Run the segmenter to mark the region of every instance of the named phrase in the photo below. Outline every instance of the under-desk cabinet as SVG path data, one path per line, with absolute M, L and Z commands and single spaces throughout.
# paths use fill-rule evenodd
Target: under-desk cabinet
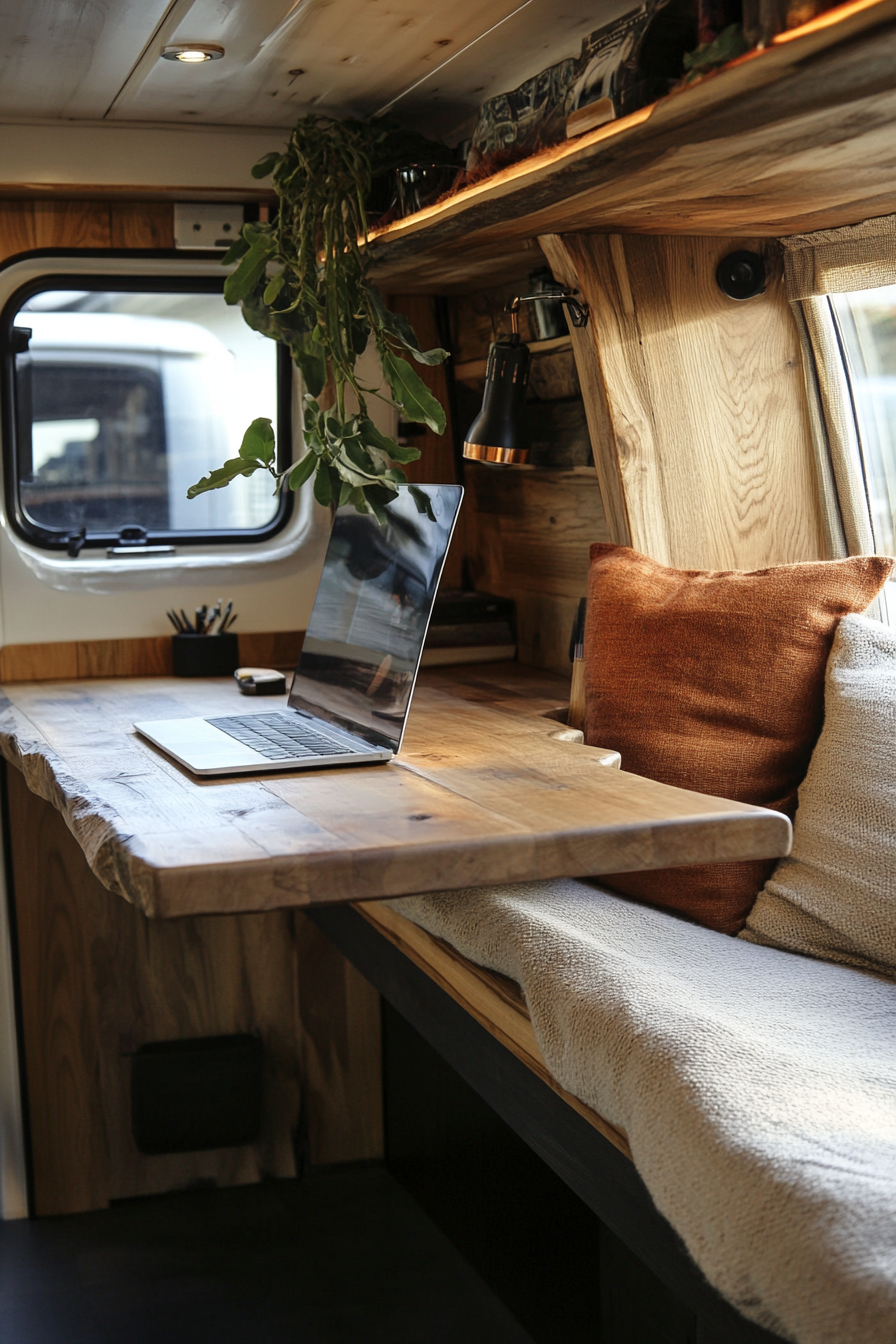
M 15 935 L 33 1212 L 43 1216 L 101 1208 L 113 1200 L 208 1183 L 232 1185 L 294 1175 L 305 1159 L 316 1165 L 378 1158 L 383 1154 L 379 995 L 302 914 L 290 911 L 152 921 L 97 881 L 59 812 L 28 789 L 18 769 L 5 767 L 11 883 L 10 901 Z M 226 1035 L 246 1032 L 261 1038 L 264 1053 L 261 1131 L 254 1143 L 236 1147 L 152 1155 L 141 1154 L 131 1131 L 131 1073 L 134 1051 L 147 1043 Z

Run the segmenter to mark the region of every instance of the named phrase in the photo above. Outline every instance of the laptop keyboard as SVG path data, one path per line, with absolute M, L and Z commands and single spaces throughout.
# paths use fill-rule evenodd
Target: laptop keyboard
M 335 741 L 312 727 L 297 714 L 272 713 L 268 714 L 253 714 L 243 717 L 210 718 L 206 721 L 243 744 L 252 748 L 268 759 L 274 761 L 309 757 L 353 754 L 352 747 Z M 354 750 L 359 754 L 364 750 L 360 747 Z

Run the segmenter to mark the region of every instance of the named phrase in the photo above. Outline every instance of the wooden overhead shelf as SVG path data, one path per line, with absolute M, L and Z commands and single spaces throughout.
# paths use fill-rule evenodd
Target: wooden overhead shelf
M 532 259 L 539 234 L 581 231 L 777 236 L 842 225 L 896 211 L 896 0 L 855 0 L 823 15 L 701 81 L 623 119 L 531 157 L 433 207 L 396 222 L 372 237 L 375 279 L 390 289 L 455 291 L 521 271 Z
M 454 365 L 454 377 L 459 381 L 481 381 L 485 379 L 488 361 L 487 357 L 482 359 L 464 361 Z M 568 335 L 558 337 L 527 342 L 532 354 L 549 354 L 573 349 L 572 338 Z

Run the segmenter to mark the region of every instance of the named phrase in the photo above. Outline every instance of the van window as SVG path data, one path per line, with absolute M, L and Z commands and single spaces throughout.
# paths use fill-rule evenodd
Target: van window
M 896 555 L 896 285 L 831 295 L 829 301 L 839 335 L 854 407 L 874 542 L 878 553 Z M 887 584 L 886 612 L 891 624 L 896 624 L 896 584 Z
M 9 353 L 6 474 L 8 503 L 19 532 L 36 544 L 61 549 L 82 533 L 86 546 L 149 542 L 242 542 L 265 539 L 285 521 L 290 499 L 275 497 L 270 477 L 241 478 L 227 489 L 187 500 L 186 489 L 227 458 L 236 456 L 245 427 L 258 416 L 268 416 L 277 428 L 281 460 L 289 461 L 289 354 L 245 324 L 239 311 L 224 304 L 221 282 L 192 278 L 187 285 L 142 280 L 65 283 L 49 277 L 15 296 L 3 315 Z

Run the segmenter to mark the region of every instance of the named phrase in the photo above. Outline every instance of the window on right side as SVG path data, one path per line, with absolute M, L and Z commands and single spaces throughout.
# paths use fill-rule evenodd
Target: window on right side
M 828 299 L 838 332 L 852 398 L 875 548 L 880 553 L 896 556 L 896 285 L 831 295 Z M 896 626 L 896 584 L 889 583 L 881 600 L 882 616 Z

